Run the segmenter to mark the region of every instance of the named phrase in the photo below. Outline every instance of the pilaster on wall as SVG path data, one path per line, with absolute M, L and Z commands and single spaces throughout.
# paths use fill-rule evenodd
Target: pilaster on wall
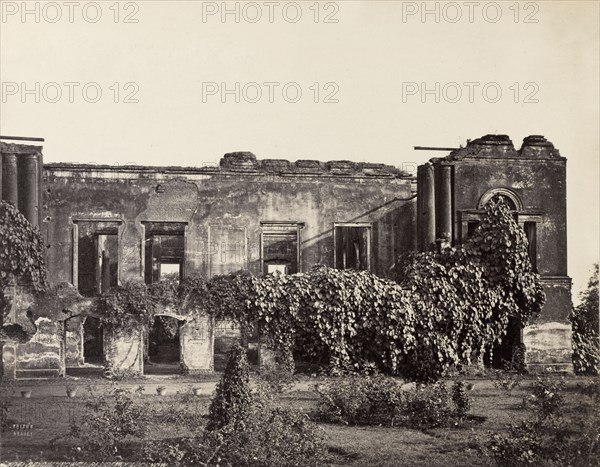
M 419 243 L 421 251 L 428 250 L 432 248 L 435 242 L 436 217 L 435 202 L 435 187 L 434 168 L 429 163 L 418 167 L 417 172 L 419 192 L 421 199 L 419 203 L 419 210 L 417 220 L 419 224 L 418 230 L 420 234 Z
M 435 165 L 436 184 L 437 191 L 436 196 L 436 238 L 451 241 L 453 240 L 452 231 L 453 218 L 452 211 L 452 166 L 445 164 L 439 164 Z

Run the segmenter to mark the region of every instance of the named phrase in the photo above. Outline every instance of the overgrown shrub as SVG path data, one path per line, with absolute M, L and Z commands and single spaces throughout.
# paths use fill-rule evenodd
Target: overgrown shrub
M 471 399 L 469 395 L 469 391 L 473 388 L 472 384 L 468 383 L 458 380 L 453 384 L 452 389 L 452 399 L 454 406 L 456 417 L 461 421 L 465 419 L 467 415 L 471 408 Z
M 208 423 L 206 428 L 208 432 L 226 429 L 234 431 L 243 430 L 247 424 L 252 402 L 252 398 L 249 379 L 249 370 L 245 351 L 237 342 L 231 348 L 228 354 L 228 362 L 224 373 L 216 388 L 216 394 L 209 407 Z
M 449 367 L 469 363 L 486 349 L 500 341 L 506 333 L 509 316 L 514 316 L 523 326 L 541 310 L 545 297 L 538 275 L 531 270 L 525 235 L 504 203 L 489 203 L 479 228 L 464 244 L 435 251 L 412 254 L 405 263 L 399 283 L 381 278 L 367 271 L 340 270 L 319 266 L 309 272 L 290 275 L 272 274 L 257 278 L 245 272 L 213 277 L 208 282 L 198 278 L 178 284 L 128 285 L 97 299 L 97 313 L 118 329 L 135 329 L 134 322 L 150 324 L 156 307 L 171 303 L 181 310 L 204 309 L 217 319 L 235 320 L 244 330 L 257 332 L 271 349 L 294 352 L 294 356 L 311 363 L 317 362 L 335 374 L 368 369 L 391 374 L 399 374 L 413 382 L 436 382 Z
M 231 432 L 211 433 L 212 440 L 211 445 L 221 445 L 216 455 L 220 465 L 243 466 L 270 466 L 277 467 L 317 465 L 324 455 L 323 440 L 323 433 L 310 419 L 308 415 L 296 409 L 277 406 L 273 399 L 273 395 L 267 386 L 260 386 L 253 394 L 253 401 L 249 419 L 244 429 Z
M 47 272 L 44 258 L 46 249 L 38 228 L 34 228 L 21 212 L 12 203 L 0 200 L 0 291 L 14 280 L 21 279 L 28 281 L 36 290 L 43 291 L 47 285 Z M 0 306 L 7 305 L 4 301 L 4 296 L 0 294 Z M 0 307 L 0 311 L 5 311 Z

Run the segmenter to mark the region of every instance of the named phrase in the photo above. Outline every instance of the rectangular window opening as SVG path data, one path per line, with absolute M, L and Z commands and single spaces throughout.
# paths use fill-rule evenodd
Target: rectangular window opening
M 153 222 L 151 223 L 146 223 L 145 244 L 145 282 L 149 284 L 158 282 L 162 280 L 171 280 L 180 281 L 184 276 L 185 224 L 181 223 L 163 223 Z
M 264 274 L 272 273 L 277 271 L 286 274 L 294 274 L 299 272 L 299 239 L 301 224 L 297 223 L 274 223 L 262 222 L 261 246 L 262 244 L 261 255 Z
M 334 229 L 335 267 L 338 269 L 350 269 L 365 270 L 369 271 L 371 268 L 371 229 L 370 225 L 345 225 L 335 224 Z
M 84 222 L 86 223 L 78 223 L 77 274 L 77 285 L 79 293 L 84 296 L 93 296 L 104 293 L 118 285 L 118 236 L 117 227 L 104 227 L 99 223 Z
M 532 267 L 534 272 L 538 272 L 537 265 L 537 233 L 536 222 L 524 222 L 524 228 L 525 232 L 528 242 L 528 253 Z

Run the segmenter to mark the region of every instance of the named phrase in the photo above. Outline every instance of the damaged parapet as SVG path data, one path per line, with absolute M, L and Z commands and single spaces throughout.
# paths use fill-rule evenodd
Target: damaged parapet
M 298 160 L 294 162 L 283 159 L 270 159 L 258 160 L 252 152 L 234 152 L 225 154 L 221 160 L 219 166 L 222 171 L 229 171 L 288 175 L 304 174 L 309 175 L 338 175 L 345 176 L 402 178 L 412 176 L 408 173 L 394 166 L 377 163 L 356 162 L 344 160 L 323 162 L 316 160 Z
M 495 135 L 490 134 L 474 140 L 469 140 L 466 147 L 453 151 L 445 159 L 448 161 L 456 161 L 471 157 L 508 158 L 537 159 L 548 159 L 561 158 L 560 153 L 551 142 L 541 135 L 531 135 L 524 138 L 521 149 L 516 150 L 511 139 L 506 135 Z M 434 159 L 431 161 L 436 161 L 440 159 Z

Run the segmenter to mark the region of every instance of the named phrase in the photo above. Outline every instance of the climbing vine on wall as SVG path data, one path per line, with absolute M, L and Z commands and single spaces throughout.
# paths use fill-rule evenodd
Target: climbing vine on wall
M 484 218 L 475 233 L 462 245 L 436 251 L 412 254 L 405 261 L 399 283 L 384 279 L 365 271 L 341 270 L 318 266 L 310 272 L 291 275 L 273 274 L 258 278 L 245 272 L 213 277 L 207 281 L 200 276 L 187 277 L 181 284 L 169 283 L 128 285 L 98 300 L 101 315 L 119 328 L 133 326 L 134 322 L 150 325 L 157 306 L 174 306 L 181 313 L 206 312 L 219 319 L 233 319 L 248 329 L 256 328 L 272 348 L 294 353 L 297 357 L 319 362 L 334 371 L 358 371 L 375 365 L 382 371 L 401 375 L 414 381 L 435 381 L 452 365 L 470 362 L 503 338 L 510 316 L 518 318 L 522 325 L 541 311 L 545 298 L 538 274 L 533 273 L 527 250 L 527 239 L 503 201 L 488 204 Z
M 6 287 L 20 280 L 31 284 L 36 291 L 43 291 L 47 285 L 46 270 L 44 256 L 45 248 L 39 230 L 35 229 L 25 217 L 13 204 L 1 200 L 0 205 L 0 292 Z M 5 299 L 4 294 L 0 293 L 0 309 L 4 315 L 9 306 L 9 302 Z

